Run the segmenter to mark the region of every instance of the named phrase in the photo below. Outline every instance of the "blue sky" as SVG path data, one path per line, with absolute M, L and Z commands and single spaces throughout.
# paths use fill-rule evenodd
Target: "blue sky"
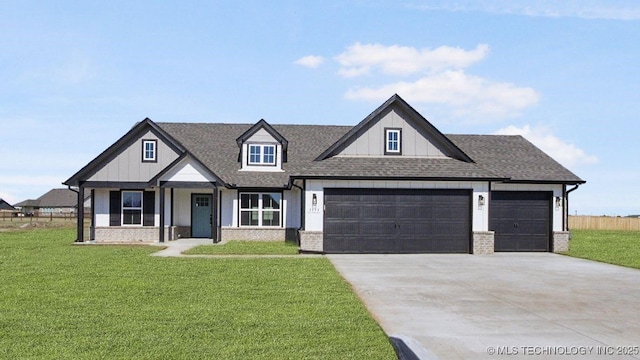
M 231 122 L 254 123 L 262 118 L 271 123 L 355 125 L 394 93 L 398 93 L 444 133 L 483 134 L 522 134 L 588 182 L 571 195 L 571 214 L 617 215 L 640 214 L 640 179 L 638 138 L 640 134 L 640 3 L 633 1 L 417 1 L 133 1 L 0 1 L 0 196 L 12 203 L 39 196 L 64 181 L 146 116 L 157 122 Z

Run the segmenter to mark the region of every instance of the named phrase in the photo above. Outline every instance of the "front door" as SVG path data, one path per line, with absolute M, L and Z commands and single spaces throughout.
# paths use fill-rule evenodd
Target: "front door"
M 211 238 L 212 232 L 212 194 L 192 194 L 191 209 L 191 236 L 195 238 Z

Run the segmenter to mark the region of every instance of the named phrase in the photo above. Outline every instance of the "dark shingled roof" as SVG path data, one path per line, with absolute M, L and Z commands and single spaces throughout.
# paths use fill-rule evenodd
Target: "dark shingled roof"
M 0 210 L 16 211 L 14 210 L 16 210 L 15 207 L 14 207 L 6 201 L 1 198 L 0 199 Z
M 468 162 L 454 159 L 385 157 L 333 157 L 319 161 L 313 161 L 349 131 L 352 126 L 292 125 L 272 125 L 288 142 L 288 160 L 283 166 L 284 172 L 256 172 L 240 171 L 239 148 L 235 140 L 255 124 L 167 123 L 156 123 L 165 131 L 226 183 L 238 187 L 264 187 L 281 188 L 286 187 L 292 177 L 385 178 L 495 180 L 571 183 L 579 183 L 583 181 L 543 152 L 520 136 L 474 135 L 445 135 L 474 161 Z
M 62 189 L 53 189 L 49 191 L 35 200 L 29 199 L 16 204 L 15 206 L 24 207 L 56 208 L 63 207 L 77 207 L 77 193 L 74 192 L 68 189 L 60 188 Z
M 503 135 L 446 135 L 475 161 L 478 165 L 499 176 L 508 178 L 512 181 L 543 182 L 580 183 L 585 182 L 520 135 L 513 136 Z

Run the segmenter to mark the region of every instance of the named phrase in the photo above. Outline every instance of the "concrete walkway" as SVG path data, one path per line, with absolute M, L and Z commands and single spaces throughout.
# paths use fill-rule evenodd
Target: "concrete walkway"
M 166 248 L 160 251 L 153 253 L 152 256 L 165 257 L 173 257 L 188 256 L 182 254 L 182 252 L 201 245 L 212 245 L 213 243 L 211 239 L 185 238 L 182 239 L 174 240 L 162 243 L 158 243 L 153 245 L 162 246 L 166 246 Z
M 283 254 L 221 254 L 196 254 L 188 255 L 182 253 L 192 248 L 203 245 L 213 245 L 212 239 L 186 238 L 182 239 L 174 240 L 163 243 L 154 243 L 155 246 L 163 246 L 167 248 L 151 254 L 151 256 L 166 257 L 178 257 L 201 258 L 306 258 L 321 257 L 324 255 L 316 254 L 295 254 L 291 255 Z M 221 246 L 224 243 L 220 243 Z
M 402 338 L 421 359 L 534 358 L 538 359 L 591 358 L 640 359 L 640 270 L 633 269 L 548 253 L 502 253 L 488 256 L 450 254 L 442 255 L 326 255 L 336 268 L 353 287 L 371 313 L 388 335 Z

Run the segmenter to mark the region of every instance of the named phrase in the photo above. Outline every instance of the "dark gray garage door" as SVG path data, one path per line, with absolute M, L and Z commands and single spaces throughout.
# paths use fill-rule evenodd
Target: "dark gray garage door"
M 498 191 L 491 193 L 490 210 L 490 230 L 495 231 L 495 251 L 512 252 L 530 252 L 537 251 L 544 252 L 550 250 L 551 217 L 551 192 L 520 192 Z
M 325 189 L 324 240 L 324 251 L 328 253 L 469 253 L 470 246 L 471 222 L 471 190 L 411 190 L 389 189 Z

